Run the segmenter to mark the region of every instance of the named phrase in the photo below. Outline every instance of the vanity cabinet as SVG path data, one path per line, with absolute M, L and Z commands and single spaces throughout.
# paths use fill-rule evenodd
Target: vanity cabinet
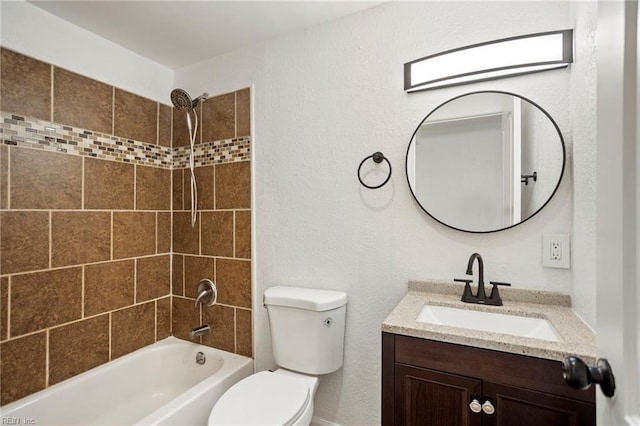
M 562 376 L 562 363 L 555 361 L 393 334 L 382 332 L 382 425 L 477 426 L 575 426 L 595 426 L 595 393 L 593 387 L 586 391 L 579 391 L 567 386 Z M 478 405 L 469 405 L 476 400 Z

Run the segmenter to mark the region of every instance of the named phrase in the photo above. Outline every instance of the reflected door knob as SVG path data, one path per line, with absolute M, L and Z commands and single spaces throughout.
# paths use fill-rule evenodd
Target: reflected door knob
M 574 356 L 570 356 L 563 359 L 563 377 L 568 384 L 575 389 L 586 390 L 594 383 L 600 384 L 600 387 L 605 396 L 612 397 L 615 392 L 615 379 L 610 365 L 606 359 L 598 359 L 595 367 L 589 367 L 579 358 Z
M 470 410 L 475 413 L 479 413 L 482 411 L 482 407 L 480 403 L 477 399 L 474 398 L 470 403 L 469 406 Z
M 495 412 L 495 408 L 489 400 L 486 400 L 482 405 L 482 410 L 485 414 L 490 415 L 494 414 Z

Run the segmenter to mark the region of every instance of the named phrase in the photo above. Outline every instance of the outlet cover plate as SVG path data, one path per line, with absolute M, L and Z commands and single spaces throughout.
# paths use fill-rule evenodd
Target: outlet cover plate
M 545 267 L 569 269 L 570 267 L 570 238 L 568 234 L 543 234 L 542 239 L 542 265 Z

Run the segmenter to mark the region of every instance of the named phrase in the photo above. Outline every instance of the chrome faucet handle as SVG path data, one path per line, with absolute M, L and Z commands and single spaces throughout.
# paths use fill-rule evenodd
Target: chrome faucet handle
M 216 303 L 217 299 L 217 290 L 216 286 L 214 282 L 208 279 L 203 279 L 199 282 L 198 289 L 198 293 L 197 297 L 195 301 L 195 306 L 197 309 L 198 303 L 202 303 L 202 304 L 207 306 L 211 306 Z

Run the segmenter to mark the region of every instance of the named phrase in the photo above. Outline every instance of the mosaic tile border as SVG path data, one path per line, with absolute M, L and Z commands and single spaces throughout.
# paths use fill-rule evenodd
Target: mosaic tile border
M 145 143 L 92 131 L 51 122 L 4 112 L 0 112 L 1 119 L 0 130 L 3 144 L 39 149 L 48 151 L 78 155 L 135 164 L 155 166 L 170 169 L 172 165 L 172 148 Z
M 187 168 L 188 164 L 189 146 L 171 148 L 101 133 L 1 111 L 0 116 L 0 137 L 2 144 L 61 153 L 84 156 L 127 163 L 171 169 Z M 239 138 L 198 144 L 195 148 L 195 167 L 248 160 L 250 159 L 250 137 Z
M 249 137 L 242 137 L 233 139 L 203 143 L 195 145 L 194 154 L 194 161 L 196 167 L 209 165 L 249 160 L 251 156 L 251 145 Z M 173 169 L 187 168 L 189 159 L 189 146 L 173 148 Z

